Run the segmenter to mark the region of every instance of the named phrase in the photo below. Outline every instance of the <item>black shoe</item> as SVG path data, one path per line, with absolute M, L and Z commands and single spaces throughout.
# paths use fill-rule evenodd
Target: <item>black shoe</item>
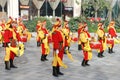
M 58 67 L 53 66 L 53 75 L 54 77 L 58 77 L 57 68 Z
M 85 63 L 86 66 L 90 66 L 90 64 L 88 64 L 88 61 L 90 60 L 86 60 Z
M 5 61 L 5 69 L 8 70 L 12 70 L 10 68 L 9 61 Z
M 17 67 L 13 65 L 14 66 L 10 66 L 10 68 L 19 68 Z
M 102 57 L 101 54 L 102 53 L 97 53 L 99 54 L 97 55 L 100 59 Z
M 78 50 L 82 50 L 81 44 L 78 44 Z
M 10 68 L 18 68 L 13 64 L 13 60 L 11 59 L 10 59 Z
M 113 48 L 111 48 L 111 53 L 115 53 L 113 50 Z
M 45 59 L 41 58 L 41 61 L 45 61 Z
M 65 75 L 61 72 L 58 72 L 59 75 Z
M 112 49 L 108 48 L 108 53 L 111 54 L 111 50 Z
M 44 55 L 44 60 L 47 61 L 49 60 L 47 58 L 46 59 L 47 55 Z
M 81 66 L 85 67 L 86 66 L 84 58 L 81 65 Z
M 64 75 L 61 71 L 60 73 L 60 68 L 61 67 L 57 66 L 57 74 L 60 75 Z
M 41 61 L 45 61 L 45 60 L 44 56 L 46 55 L 41 55 Z

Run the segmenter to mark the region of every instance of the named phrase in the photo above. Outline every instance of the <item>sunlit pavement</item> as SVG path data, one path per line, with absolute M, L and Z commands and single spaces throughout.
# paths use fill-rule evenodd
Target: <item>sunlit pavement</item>
M 21 57 L 19 57 L 15 58 L 15 65 L 19 68 L 15 69 L 12 69 L 8 71 L 4 69 L 4 53 L 5 55 L 4 47 L 3 49 L 0 45 L 0 80 L 120 80 L 120 44 L 116 44 L 114 48 L 115 53 L 109 55 L 107 49 L 104 53 L 105 58 L 98 58 L 97 55 L 97 51 L 95 50 L 93 50 L 93 57 L 91 61 L 89 61 L 90 66 L 88 67 L 83 67 L 81 66 L 81 62 L 83 58 L 82 53 L 82 51 L 78 51 L 77 48 L 77 43 L 71 43 L 71 47 L 70 50 L 72 55 L 75 60 L 73 63 L 70 59 L 68 59 L 67 55 L 64 55 L 64 63 L 69 66 L 68 67 L 67 69 L 61 68 L 61 72 L 65 73 L 64 74 L 63 76 L 55 77 L 52 76 L 52 65 L 51 67 L 52 59 L 52 48 L 51 46 L 51 51 L 47 58 L 49 59 L 49 61 L 41 62 L 40 59 L 41 53 L 40 50 L 42 49 L 36 46 L 36 42 L 35 33 L 33 33 L 33 36 L 31 40 L 25 44 L 26 50 L 25 49 L 25 54 Z

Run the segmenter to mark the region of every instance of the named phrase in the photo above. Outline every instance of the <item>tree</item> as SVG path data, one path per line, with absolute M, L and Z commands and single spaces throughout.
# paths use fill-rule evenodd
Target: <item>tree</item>
M 93 5 L 95 16 L 96 19 L 98 16 L 98 11 L 102 11 L 106 6 L 106 1 L 104 0 L 89 0 L 89 3 L 92 7 Z
M 112 5 L 111 7 L 113 0 L 107 0 L 106 5 L 106 6 L 108 10 L 108 14 L 107 14 L 109 22 L 112 20 Z
M 92 7 L 95 9 L 91 11 L 93 11 L 94 12 L 91 12 L 95 14 L 95 18 L 99 17 L 98 16 L 98 11 L 103 11 L 105 9 L 106 5 L 109 5 L 105 3 L 107 2 L 104 0 L 83 0 L 82 3 L 83 16 L 84 15 L 85 15 L 84 11 L 89 8 Z

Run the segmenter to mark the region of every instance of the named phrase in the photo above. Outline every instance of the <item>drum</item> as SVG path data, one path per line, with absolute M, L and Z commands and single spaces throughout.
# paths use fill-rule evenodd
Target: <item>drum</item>
M 77 39 L 79 38 L 75 37 L 71 39 L 76 42 L 79 40 Z
M 90 42 L 90 47 L 93 49 L 100 49 L 102 45 L 101 44 L 100 42 Z
M 23 42 L 27 42 L 27 36 L 23 35 L 22 37 L 21 35 L 21 41 Z
M 111 38 L 107 38 L 107 44 L 114 44 L 114 40 Z

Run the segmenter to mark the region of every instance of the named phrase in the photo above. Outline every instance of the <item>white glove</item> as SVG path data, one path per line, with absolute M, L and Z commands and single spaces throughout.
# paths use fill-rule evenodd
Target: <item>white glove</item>
M 56 51 L 56 54 L 60 53 L 59 52 L 58 48 Z
M 12 45 L 10 44 L 12 43 L 8 43 L 8 46 Z
M 119 39 L 118 35 L 116 38 L 117 39 Z
M 48 34 L 45 35 L 48 36 Z
M 92 38 L 88 38 L 89 42 L 91 39 Z
M 116 39 L 114 36 L 113 39 Z
M 24 42 L 19 42 L 19 44 L 22 44 Z

